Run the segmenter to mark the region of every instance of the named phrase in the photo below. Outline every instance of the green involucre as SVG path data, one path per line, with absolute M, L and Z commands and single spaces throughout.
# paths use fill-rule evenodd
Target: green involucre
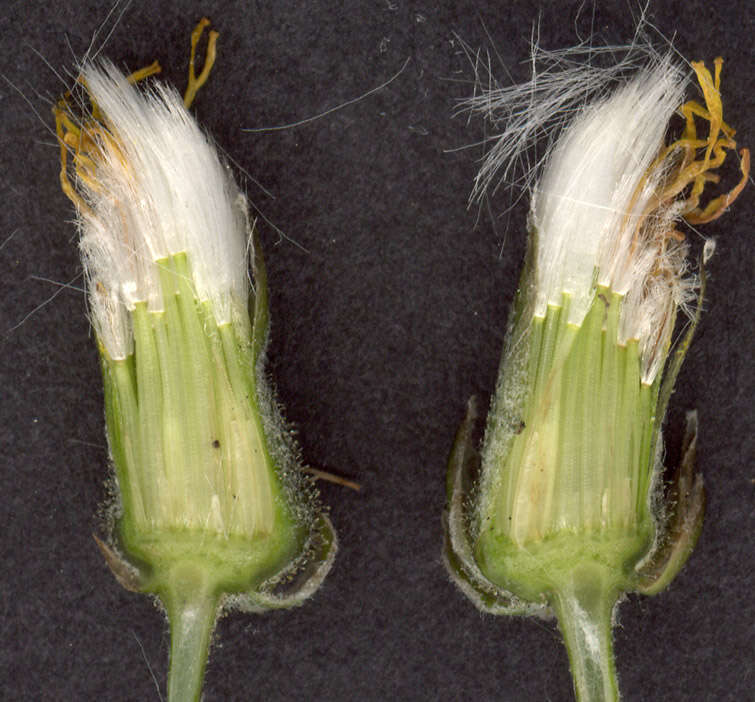
M 266 276 L 259 245 L 255 240 L 253 267 L 253 313 L 251 321 L 245 301 L 230 300 L 234 321 L 218 324 L 209 303 L 198 301 L 192 283 L 191 261 L 182 253 L 157 261 L 161 291 L 160 310 L 151 310 L 146 302 L 137 303 L 130 314 L 134 351 L 124 359 L 112 359 L 100 343 L 109 442 L 119 490 L 114 537 L 116 550 L 98 540 L 105 558 L 121 584 L 130 589 L 156 594 L 166 608 L 171 627 L 171 660 L 168 685 L 169 702 L 199 700 L 212 630 L 221 607 L 234 606 L 257 611 L 300 605 L 318 588 L 331 566 L 337 547 L 336 535 L 326 515 L 320 513 L 316 490 L 301 473 L 299 459 L 265 378 L 263 365 L 268 323 Z
M 538 241 L 534 236 L 512 320 L 481 452 L 475 449 L 474 428 L 477 405 L 471 400 L 448 463 L 445 562 L 455 583 L 482 610 L 496 614 L 556 614 L 569 653 L 576 692 L 580 702 L 610 701 L 619 699 L 611 632 L 614 607 L 624 592 L 636 590 L 651 592 L 670 582 L 688 555 L 699 531 L 704 503 L 701 480 L 694 477 L 694 433 L 690 437 L 678 488 L 691 485 L 688 497 L 666 513 L 654 496 L 658 483 L 660 426 L 669 392 L 658 376 L 652 384 L 644 383 L 638 340 L 619 338 L 623 297 L 606 288 L 597 288 L 589 310 L 580 325 L 569 322 L 570 296 L 564 294 L 560 305 L 549 305 L 543 317 L 533 314 L 532 254 Z M 691 331 L 682 345 L 686 351 Z

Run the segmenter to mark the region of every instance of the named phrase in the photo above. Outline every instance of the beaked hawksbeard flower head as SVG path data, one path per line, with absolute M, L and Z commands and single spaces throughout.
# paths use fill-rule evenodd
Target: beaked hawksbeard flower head
M 157 594 L 167 609 L 172 632 L 170 700 L 198 699 L 210 636 L 219 607 L 232 604 L 257 610 L 298 605 L 316 589 L 331 567 L 337 540 L 311 481 L 303 477 L 298 452 L 271 391 L 264 369 L 268 324 L 266 278 L 261 253 L 248 222 L 246 203 L 228 169 L 187 109 L 214 62 L 216 33 L 210 33 L 206 65 L 198 78 L 193 71 L 194 48 L 208 22 L 202 20 L 193 34 L 189 86 L 183 101 L 174 90 L 156 83 L 142 90 L 134 84 L 160 70 L 155 64 L 127 78 L 108 62 L 83 66 L 75 96 L 67 93 L 54 108 L 61 151 L 61 187 L 77 206 L 81 253 L 87 281 L 90 315 L 97 337 L 103 373 L 108 436 L 118 490 L 112 546 L 98 541 L 117 578 L 129 588 Z M 250 288 L 246 252 L 250 252 L 255 286 Z
M 496 170 L 508 175 L 512 161 L 543 126 L 566 109 L 574 114 L 546 155 L 538 182 L 528 175 L 532 190 L 529 248 L 476 471 L 474 449 L 467 446 L 476 409 L 472 403 L 449 462 L 446 561 L 453 579 L 482 609 L 499 613 L 556 612 L 569 649 L 578 695 L 584 701 L 616 698 L 610 635 L 613 607 L 622 593 L 633 590 L 654 594 L 671 580 L 689 555 L 699 532 L 703 509 L 702 479 L 693 475 L 696 415 L 692 414 L 677 498 L 665 502 L 659 492 L 662 455 L 661 427 L 672 388 L 701 310 L 705 263 L 714 246 L 706 244 L 698 276 L 689 271 L 687 243 L 678 222 L 702 223 L 717 218 L 739 194 L 749 175 L 749 151 L 740 152 L 741 181 L 733 190 L 700 206 L 702 192 L 735 144 L 733 130 L 723 121 L 720 94 L 721 59 L 716 60 L 713 76 L 702 63 L 692 63 L 706 104 L 682 101 L 688 79 L 670 58 L 646 50 L 644 68 L 630 61 L 608 69 L 575 66 L 565 51 L 552 56 L 552 68 L 535 75 L 530 83 L 477 96 L 469 103 L 477 110 L 503 109 L 509 122 L 477 177 L 480 191 L 492 183 Z M 670 359 L 675 322 L 679 310 L 693 318 L 689 330 Z M 685 120 L 681 137 L 664 146 L 669 123 L 676 112 Z M 612 91 L 606 89 L 630 66 L 635 74 Z

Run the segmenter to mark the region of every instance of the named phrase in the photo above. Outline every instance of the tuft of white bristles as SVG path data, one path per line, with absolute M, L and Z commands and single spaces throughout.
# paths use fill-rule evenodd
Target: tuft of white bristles
M 568 322 L 580 326 L 596 295 L 598 285 L 623 295 L 618 341 L 639 340 L 645 382 L 652 382 L 663 365 L 678 308 L 686 308 L 697 281 L 687 274 L 687 245 L 672 234 L 682 206 L 671 202 L 660 203 L 658 197 L 673 165 L 671 158 L 657 163 L 670 120 L 683 101 L 687 78 L 670 54 L 660 55 L 650 47 L 632 46 L 623 60 L 602 69 L 576 60 L 582 48 L 547 55 L 549 68 L 540 74 L 533 59 L 533 77 L 528 83 L 478 94 L 466 105 L 506 124 L 485 159 L 475 183 L 473 198 L 482 198 L 488 189 L 507 179 L 517 164 L 528 158 L 527 152 L 544 134 L 551 139 L 550 148 L 525 172 L 524 179 L 532 192 L 529 222 L 536 242 L 534 315 L 544 316 L 548 305 L 562 306 L 565 294 L 569 299 Z M 553 142 L 553 131 L 561 131 Z M 544 54 L 536 47 L 535 56 Z
M 650 169 L 663 144 L 668 122 L 683 98 L 683 84 L 669 62 L 665 61 L 658 66 L 641 72 L 610 96 L 586 106 L 561 135 L 550 153 L 543 174 L 534 190 L 531 206 L 531 222 L 539 237 L 537 314 L 544 314 L 547 303 L 560 304 L 562 291 L 572 294 L 571 322 L 580 324 L 591 304 L 594 273 L 598 272 L 597 283 L 626 296 L 646 275 L 655 262 L 655 248 L 641 245 L 655 243 L 652 231 L 645 234 L 648 242 L 634 241 L 636 227 L 650 209 L 656 217 L 649 228 L 667 232 L 675 219 L 674 212 L 658 211 L 655 200 L 665 175 L 664 168 Z
M 157 262 L 171 255 L 186 253 L 192 272 L 192 284 L 199 301 L 208 303 L 219 325 L 236 321 L 235 309 L 246 309 L 248 288 L 246 258 L 247 237 L 244 208 L 239 206 L 240 193 L 229 172 L 175 90 L 156 83 L 141 91 L 110 63 L 84 66 L 82 75 L 92 102 L 99 108 L 101 121 L 111 136 L 98 140 L 99 152 L 92 180 L 78 177 L 76 185 L 92 212 L 80 212 L 80 246 L 88 282 L 92 324 L 111 358 L 124 359 L 132 352 L 132 339 L 129 311 L 139 302 L 146 302 L 152 311 L 163 309 Z

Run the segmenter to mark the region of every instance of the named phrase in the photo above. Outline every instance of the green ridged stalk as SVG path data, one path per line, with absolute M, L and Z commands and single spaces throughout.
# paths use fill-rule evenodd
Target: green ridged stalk
M 569 582 L 563 584 L 551 599 L 551 605 L 556 614 L 569 656 L 576 697 L 581 702 L 610 702 L 619 699 L 619 694 L 612 640 L 612 613 L 620 594 L 612 584 L 613 578 L 602 566 L 594 564 L 581 564 L 574 568 Z
M 174 568 L 170 578 L 171 588 L 161 596 L 166 608 L 170 625 L 171 639 L 170 666 L 168 680 L 168 702 L 199 702 L 212 631 L 216 620 L 219 599 L 215 585 L 205 570 L 189 564 L 183 564 Z

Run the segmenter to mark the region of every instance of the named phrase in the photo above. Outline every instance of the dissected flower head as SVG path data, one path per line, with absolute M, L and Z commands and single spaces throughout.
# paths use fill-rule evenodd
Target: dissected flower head
M 246 203 L 226 165 L 187 109 L 213 65 L 217 33 L 210 33 L 206 64 L 198 77 L 193 68 L 195 48 L 208 22 L 204 19 L 193 33 L 189 85 L 183 101 L 176 91 L 162 84 L 135 85 L 160 70 L 155 64 L 127 78 L 110 63 L 84 64 L 74 94 L 69 93 L 54 107 L 61 150 L 61 187 L 77 206 L 81 253 L 87 281 L 90 314 L 97 338 L 103 371 L 108 436 L 118 490 L 112 546 L 98 541 L 117 578 L 129 588 L 156 594 L 166 607 L 172 630 L 169 700 L 198 699 L 210 636 L 219 608 L 230 603 L 253 609 L 293 606 L 312 594 L 330 569 L 336 549 L 335 535 L 310 481 L 303 477 L 298 452 L 275 401 L 264 368 L 268 326 L 266 279 L 261 253 L 248 222 Z M 251 288 L 247 271 L 249 250 L 255 280 Z
M 723 121 L 720 82 L 722 59 L 716 59 L 713 75 L 702 63 L 692 63 L 705 103 L 682 102 L 688 79 L 671 57 L 643 50 L 644 66 L 629 57 L 607 68 L 575 65 L 569 51 L 553 54 L 551 66 L 524 85 L 485 92 L 466 103 L 504 124 L 479 173 L 474 198 L 513 171 L 513 164 L 549 124 L 560 132 L 524 179 L 531 189 L 529 249 L 476 472 L 474 448 L 468 448 L 475 405 L 459 432 L 449 467 L 446 559 L 452 577 L 480 608 L 498 613 L 555 612 L 565 637 L 580 701 L 617 699 L 610 634 L 614 606 L 624 591 L 654 593 L 669 583 L 687 559 L 700 530 L 704 502 L 701 477 L 694 475 L 696 413 L 690 414 L 688 439 L 676 498 L 665 503 L 660 493 L 663 419 L 676 376 L 700 314 L 704 273 L 690 273 L 688 244 L 679 223 L 703 223 L 719 217 L 743 189 L 749 174 L 749 151 L 740 151 L 741 180 L 731 191 L 701 204 L 707 185 L 718 182 L 717 170 L 736 147 L 733 130 Z M 692 326 L 669 361 L 678 310 L 692 317 Z M 675 114 L 684 121 L 682 135 L 665 143 Z

